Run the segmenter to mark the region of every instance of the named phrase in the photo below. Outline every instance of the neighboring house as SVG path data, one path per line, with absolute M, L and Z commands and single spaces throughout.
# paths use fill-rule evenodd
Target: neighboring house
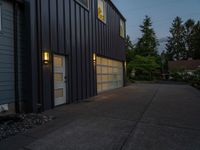
M 200 69 L 200 60 L 180 60 L 178 61 L 170 61 L 168 62 L 168 66 L 169 72 L 178 71 L 179 71 L 183 70 L 189 73 L 190 73 L 198 69 Z
M 124 86 L 125 62 L 125 19 L 119 11 L 110 0 L 0 0 L 0 111 L 6 110 L 20 112 L 24 111 L 29 112 L 45 111 L 60 105 L 76 102 L 96 95 L 99 93 Z
M 26 77 L 30 76 L 28 74 L 29 70 L 26 68 L 28 61 L 27 57 L 31 51 L 28 52 L 26 48 L 26 39 L 29 36 L 25 36 L 25 18 L 24 7 L 19 3 L 16 5 L 13 4 L 12 1 L 6 0 L 0 0 L 0 112 L 5 110 L 5 111 L 9 110 L 10 111 L 15 111 L 15 104 L 20 105 L 20 109 L 24 106 L 20 102 L 26 103 L 29 99 L 28 93 L 29 89 L 28 80 L 31 80 Z

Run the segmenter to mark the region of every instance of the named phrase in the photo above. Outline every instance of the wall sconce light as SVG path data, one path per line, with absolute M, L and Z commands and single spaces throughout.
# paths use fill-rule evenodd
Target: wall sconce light
M 46 66 L 49 62 L 50 58 L 49 52 L 48 51 L 44 51 L 43 54 L 43 62 Z
M 93 62 L 96 63 L 96 53 L 93 53 Z
M 125 60 L 124 64 L 125 70 L 127 67 L 127 62 Z
M 125 60 L 124 64 L 124 68 L 126 74 L 127 72 L 127 62 Z

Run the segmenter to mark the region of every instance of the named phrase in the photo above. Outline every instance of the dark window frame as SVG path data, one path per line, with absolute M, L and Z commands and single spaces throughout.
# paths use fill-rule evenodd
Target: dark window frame
M 88 6 L 87 6 L 80 1 L 82 0 L 74 0 L 84 8 L 89 11 L 90 4 L 90 0 L 87 0 L 88 4 Z

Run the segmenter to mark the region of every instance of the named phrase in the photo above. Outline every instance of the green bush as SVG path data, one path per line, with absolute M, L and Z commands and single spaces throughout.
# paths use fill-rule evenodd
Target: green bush
M 197 70 L 191 73 L 185 72 L 187 71 L 181 70 L 182 71 L 178 70 L 180 71 L 174 71 L 169 75 L 171 76 L 173 80 L 178 81 L 182 81 L 190 83 L 192 85 L 200 88 L 200 70 Z
M 127 74 L 130 79 L 137 80 L 145 80 L 149 81 L 154 80 L 158 78 L 160 78 L 161 70 L 160 72 L 161 67 L 158 61 L 158 58 L 154 56 L 149 56 L 143 57 L 145 56 L 136 55 L 133 60 L 128 63 L 127 68 Z M 135 77 L 132 77 L 131 73 L 133 69 L 134 71 L 135 69 Z

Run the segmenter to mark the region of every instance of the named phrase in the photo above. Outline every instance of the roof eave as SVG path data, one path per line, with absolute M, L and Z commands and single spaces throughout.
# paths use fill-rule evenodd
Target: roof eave
M 111 0 L 107 0 L 110 4 L 120 16 L 125 22 L 126 20 L 126 19 L 115 5 Z

